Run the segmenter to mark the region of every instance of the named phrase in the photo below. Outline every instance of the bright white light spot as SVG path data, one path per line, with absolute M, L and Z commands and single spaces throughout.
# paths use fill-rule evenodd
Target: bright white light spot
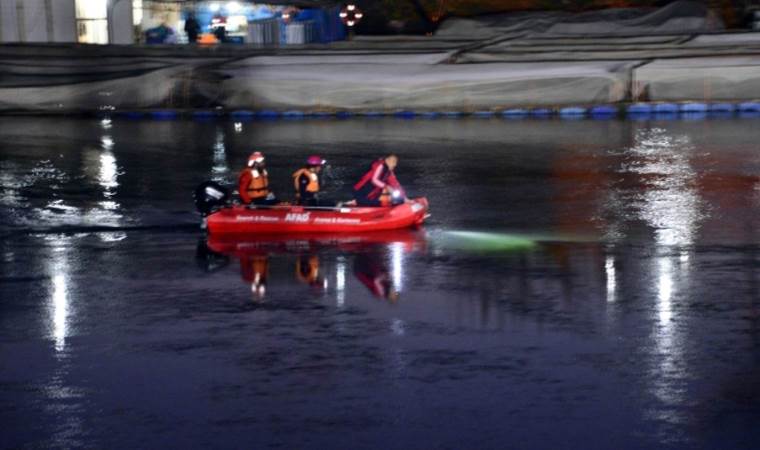
M 351 20 L 349 20 L 348 22 L 347 20 L 347 25 L 350 27 L 355 25 L 355 21 Z
M 605 263 L 605 268 L 607 283 L 607 302 L 614 302 L 616 298 L 616 275 L 614 263 L 614 258 L 611 256 L 607 256 Z
M 210 11 L 214 12 L 218 12 L 220 9 L 220 4 L 218 3 L 211 3 L 209 6 Z
M 68 303 L 67 290 L 68 290 L 66 277 L 62 274 L 58 274 L 53 277 L 52 309 L 53 335 L 55 343 L 55 349 L 59 352 L 63 351 L 65 347 L 65 339 L 67 336 Z
M 343 307 L 345 303 L 345 275 L 346 267 L 345 262 L 341 261 L 337 263 L 336 274 L 336 303 L 338 307 Z
M 667 257 L 660 257 L 658 263 L 659 280 L 658 283 L 658 310 L 660 323 L 667 326 L 672 317 L 672 308 L 671 301 L 673 290 L 673 269 L 671 260 Z
M 105 118 L 101 120 L 101 127 L 104 129 L 109 129 L 112 127 L 112 123 L 111 119 L 107 118 Z
M 110 136 L 103 136 L 101 140 L 102 145 L 103 149 L 108 150 L 112 149 L 114 142 Z
M 228 3 L 227 3 L 226 7 L 227 11 L 233 14 L 234 14 L 240 11 L 241 7 L 240 3 L 236 2 L 237 1 L 232 1 Z
M 393 289 L 398 292 L 403 291 L 403 268 L 404 250 L 403 243 L 396 242 L 390 245 L 391 255 Z
M 243 128 L 243 126 L 241 122 L 235 122 L 234 124 L 234 128 L 235 132 L 239 133 L 242 132 Z
M 100 168 L 98 178 L 99 184 L 107 191 L 106 196 L 109 197 L 110 190 L 118 186 L 117 178 L 118 174 L 116 160 L 111 152 L 100 154 Z
M 347 5 L 347 10 L 350 11 L 351 11 L 355 10 L 356 6 L 352 4 L 348 4 L 350 5 Z

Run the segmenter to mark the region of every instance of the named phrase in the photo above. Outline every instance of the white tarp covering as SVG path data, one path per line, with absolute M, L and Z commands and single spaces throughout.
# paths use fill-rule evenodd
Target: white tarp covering
M 676 101 L 751 100 L 760 98 L 760 55 L 740 57 L 713 57 L 665 60 L 658 60 L 635 69 L 633 73 L 634 98 L 655 101 Z
M 466 110 L 522 105 L 545 105 L 579 103 L 617 102 L 625 96 L 626 66 L 615 62 L 570 63 L 485 64 L 481 65 L 379 64 L 288 65 L 287 69 L 276 66 L 257 64 L 253 61 L 241 61 L 219 70 L 226 76 L 221 89 L 227 96 L 221 101 L 230 108 L 251 107 L 285 109 L 289 108 L 326 109 L 338 108 L 370 110 L 423 109 L 443 109 Z

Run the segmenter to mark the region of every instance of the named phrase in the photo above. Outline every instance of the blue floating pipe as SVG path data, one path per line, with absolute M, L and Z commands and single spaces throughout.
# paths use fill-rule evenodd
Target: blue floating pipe
M 429 119 L 433 119 L 438 117 L 441 115 L 437 112 L 433 111 L 429 111 L 425 112 L 422 112 L 420 115 L 421 117 Z
M 590 116 L 593 118 L 608 119 L 617 116 L 618 112 L 618 108 L 612 105 L 598 105 L 591 108 L 589 112 Z
M 738 105 L 738 110 L 745 113 L 748 112 L 760 112 L 760 102 L 743 102 Z
M 263 119 L 275 119 L 280 117 L 281 115 L 279 111 L 271 110 L 261 110 L 256 113 L 256 117 Z
M 509 109 L 502 111 L 502 116 L 508 118 L 522 118 L 528 115 L 528 110 L 519 108 L 512 108 L 514 109 Z
M 306 114 L 302 111 L 298 110 L 290 110 L 282 112 L 282 115 L 284 118 L 297 119 L 303 118 Z
M 679 111 L 679 106 L 674 103 L 658 103 L 653 106 L 652 111 L 656 114 L 677 114 Z
M 683 113 L 705 113 L 708 109 L 707 104 L 703 103 L 695 102 L 691 102 L 687 103 L 680 104 L 680 111 Z
M 733 113 L 735 109 L 734 105 L 730 103 L 714 103 L 709 105 L 709 110 L 712 112 Z
M 342 111 L 338 111 L 335 113 L 335 117 L 339 119 L 346 119 L 350 118 L 354 116 L 354 113 L 350 111 L 344 110 Z
M 588 110 L 584 107 L 572 106 L 570 107 L 564 107 L 559 110 L 560 116 L 566 118 L 579 118 L 585 116 Z
M 256 115 L 253 111 L 245 110 L 237 110 L 230 113 L 230 117 L 231 117 L 235 119 L 248 119 L 252 118 Z
M 201 110 L 197 111 L 193 111 L 192 116 L 194 119 L 201 120 L 206 120 L 216 118 L 218 115 L 215 111 Z
M 651 114 L 653 108 L 650 104 L 644 103 L 636 103 L 627 106 L 626 110 L 629 115 L 646 115 Z
M 530 114 L 535 117 L 539 117 L 544 118 L 550 116 L 552 112 L 549 108 L 535 108 L 530 111 Z
M 397 118 L 407 119 L 411 119 L 415 117 L 417 115 L 416 112 L 408 110 L 402 110 L 394 112 L 394 116 Z
M 446 117 L 455 118 L 456 118 L 460 117 L 464 115 L 461 111 L 447 111 L 442 114 Z
M 172 110 L 158 110 L 156 111 L 152 111 L 150 114 L 153 119 L 160 120 L 175 120 L 178 116 L 177 112 Z
M 473 114 L 474 117 L 481 118 L 491 118 L 495 115 L 493 111 L 481 110 L 479 111 L 475 111 Z

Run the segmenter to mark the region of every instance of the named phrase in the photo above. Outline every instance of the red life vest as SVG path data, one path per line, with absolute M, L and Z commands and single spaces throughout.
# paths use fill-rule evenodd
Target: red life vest
M 373 200 L 378 198 L 382 194 L 383 188 L 374 185 L 371 181 L 378 166 L 382 164 L 383 168 L 380 178 L 383 183 L 397 189 L 401 187 L 400 186 L 393 172 L 385 163 L 384 159 L 379 159 L 372 163 L 370 170 L 363 175 L 359 181 L 354 186 L 354 191 L 359 191 L 366 192 L 365 196 L 368 199 Z M 368 186 L 372 186 L 368 193 L 367 191 Z

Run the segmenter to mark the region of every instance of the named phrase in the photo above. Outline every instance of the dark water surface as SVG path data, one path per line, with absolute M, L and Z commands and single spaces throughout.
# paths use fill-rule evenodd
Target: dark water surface
M 403 121 L 155 122 L 25 118 L 2 118 L 0 130 L 0 447 L 182 448 L 523 448 L 757 448 L 760 431 L 760 137 L 758 120 L 658 121 L 526 121 L 470 120 Z M 231 182 L 252 150 L 265 151 L 277 193 L 289 197 L 290 175 L 306 155 L 318 152 L 332 163 L 327 175 L 329 195 L 341 199 L 372 158 L 392 150 L 402 157 L 398 175 L 411 193 L 429 197 L 433 216 L 424 230 L 375 235 L 238 242 L 204 242 L 189 194 L 205 178 Z

